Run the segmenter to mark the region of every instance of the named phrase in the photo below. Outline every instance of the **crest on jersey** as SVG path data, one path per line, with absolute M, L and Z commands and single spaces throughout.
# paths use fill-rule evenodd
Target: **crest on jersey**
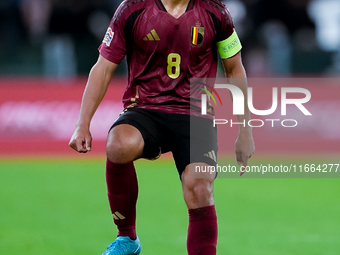
M 113 38 L 114 33 L 110 27 L 107 29 L 107 31 L 103 40 L 103 44 L 104 43 L 109 47 L 111 42 Z
M 203 42 L 204 34 L 204 27 L 194 26 L 196 27 L 191 27 L 191 43 L 194 45 L 198 45 L 202 43 Z

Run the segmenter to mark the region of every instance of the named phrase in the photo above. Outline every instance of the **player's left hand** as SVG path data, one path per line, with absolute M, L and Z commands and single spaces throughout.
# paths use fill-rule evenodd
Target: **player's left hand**
M 242 165 L 243 166 L 243 170 L 247 167 L 248 163 L 248 159 L 252 156 L 255 151 L 255 147 L 253 137 L 251 132 L 243 132 L 245 133 L 240 133 L 235 143 L 235 148 L 236 158 L 238 165 Z M 244 172 L 245 171 L 241 171 L 239 176 L 242 176 Z

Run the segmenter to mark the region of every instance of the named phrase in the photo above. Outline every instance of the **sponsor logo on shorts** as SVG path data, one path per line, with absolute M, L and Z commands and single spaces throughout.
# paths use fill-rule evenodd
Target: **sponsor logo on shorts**
M 215 161 L 213 162 L 217 162 L 217 158 L 214 150 L 212 150 L 208 152 L 203 155 L 213 160 Z

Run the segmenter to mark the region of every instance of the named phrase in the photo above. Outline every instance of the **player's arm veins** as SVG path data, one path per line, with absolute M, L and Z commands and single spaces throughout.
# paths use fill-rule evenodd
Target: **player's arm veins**
M 97 63 L 92 67 L 86 87 L 83 96 L 80 115 L 80 122 L 84 122 L 88 125 L 100 103 L 105 95 L 113 74 L 118 65 L 107 60 L 103 57 L 99 56 Z

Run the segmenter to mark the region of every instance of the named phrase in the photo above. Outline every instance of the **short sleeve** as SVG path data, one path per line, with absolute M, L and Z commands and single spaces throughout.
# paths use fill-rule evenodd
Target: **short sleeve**
M 217 35 L 218 39 L 218 41 L 222 41 L 226 39 L 233 33 L 234 29 L 234 24 L 232 18 L 228 9 L 224 6 L 224 7 L 221 11 L 221 18 L 220 16 L 221 23 L 221 27 L 220 31 L 216 31 L 220 34 Z
M 126 23 L 123 15 L 120 13 L 122 8 L 121 8 L 124 2 L 117 9 L 115 13 L 107 30 L 101 45 L 98 50 L 101 55 L 108 60 L 114 63 L 118 64 L 122 61 L 126 54 L 126 47 L 124 29 Z
M 228 9 L 225 7 L 221 12 L 221 23 L 220 28 L 217 32 L 216 39 L 217 37 L 217 48 L 220 55 L 222 59 L 230 58 L 231 57 L 237 54 L 242 48 L 242 46 L 234 27 L 233 21 Z

